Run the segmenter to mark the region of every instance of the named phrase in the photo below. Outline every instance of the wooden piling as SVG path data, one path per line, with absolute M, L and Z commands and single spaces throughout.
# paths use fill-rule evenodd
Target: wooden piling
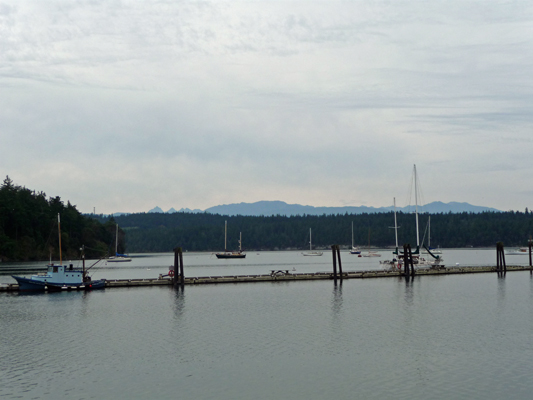
M 180 246 L 179 251 L 180 269 L 180 282 L 183 287 L 184 283 L 184 279 L 185 281 L 184 273 L 184 269 L 183 258 L 182 249 Z
M 412 252 L 410 244 L 404 244 L 404 276 L 415 275 L 414 263 L 413 262 Z
M 339 270 L 340 276 L 340 280 L 342 284 L 343 277 L 342 264 L 341 262 L 340 249 L 339 245 L 336 245 L 336 251 L 338 259 Z
M 507 271 L 506 262 L 505 264 L 504 246 L 503 242 L 498 242 L 497 245 L 497 262 L 496 269 L 497 273 L 506 273 Z
M 336 245 L 331 245 L 333 261 L 333 270 L 334 280 L 336 283 L 337 279 L 337 271 L 336 252 Z
M 179 284 L 184 285 L 184 272 L 183 261 L 182 248 L 178 247 L 174 249 L 174 270 L 173 283 L 175 287 Z

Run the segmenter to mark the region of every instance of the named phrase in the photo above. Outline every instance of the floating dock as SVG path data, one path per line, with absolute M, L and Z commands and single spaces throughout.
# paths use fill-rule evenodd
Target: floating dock
M 334 280 L 334 272 L 296 273 L 292 273 L 288 270 L 272 270 L 270 274 L 256 275 L 217 276 L 195 277 L 186 277 L 184 280 L 184 285 L 218 284 L 225 283 L 238 283 L 292 281 L 325 280 Z M 427 276 L 461 274 L 490 273 L 498 272 L 496 266 L 487 267 L 465 266 L 442 268 L 425 268 L 417 269 L 415 276 Z M 174 285 L 173 278 L 160 276 L 159 278 L 149 279 L 116 279 L 106 280 L 105 288 L 160 286 Z M 342 273 L 342 279 L 363 279 L 393 277 L 403 277 L 403 273 L 397 271 L 387 270 L 369 270 L 365 271 L 350 271 Z M 0 285 L 0 292 L 15 292 L 19 290 L 17 283 Z M 507 272 L 520 271 L 533 271 L 533 268 L 528 266 L 507 266 Z M 339 280 L 341 274 L 337 274 Z

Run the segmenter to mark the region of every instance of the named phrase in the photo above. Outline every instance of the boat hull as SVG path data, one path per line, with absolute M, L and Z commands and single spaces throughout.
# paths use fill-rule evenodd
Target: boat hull
M 234 254 L 230 253 L 226 254 L 222 253 L 217 253 L 216 256 L 219 259 L 238 259 L 245 258 L 246 256 L 246 254 Z
M 130 262 L 131 260 L 131 258 L 121 257 L 118 257 L 114 258 L 110 258 L 105 261 L 107 262 Z
M 19 291 L 43 291 L 48 290 L 52 291 L 71 290 L 84 290 L 101 289 L 105 288 L 105 280 L 98 280 L 85 282 L 75 283 L 67 283 L 69 284 L 58 282 L 47 282 L 35 280 L 18 276 L 12 276 L 17 282 L 19 286 Z

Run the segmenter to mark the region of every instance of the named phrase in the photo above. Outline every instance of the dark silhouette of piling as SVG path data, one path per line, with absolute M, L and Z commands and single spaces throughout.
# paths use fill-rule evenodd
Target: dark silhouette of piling
M 404 276 L 415 275 L 415 271 L 414 266 L 412 252 L 410 244 L 404 244 Z
M 336 245 L 336 253 L 337 253 L 339 269 L 340 277 L 341 283 L 343 279 L 342 263 L 341 262 L 340 250 L 339 245 Z
M 337 262 L 338 260 L 339 271 L 339 275 L 341 283 L 342 283 L 343 277 L 342 266 L 340 254 L 340 249 L 339 245 L 331 245 L 333 261 L 333 273 L 335 282 L 336 282 L 338 278 L 337 269 Z
M 335 284 L 337 281 L 337 264 L 336 249 L 336 245 L 331 245 L 333 261 L 333 272 Z
M 178 247 L 174 249 L 174 273 L 173 280 L 174 286 L 180 285 L 184 285 L 184 272 L 183 261 L 182 248 Z
M 497 264 L 496 269 L 497 273 L 506 273 L 507 270 L 505 260 L 504 250 L 504 246 L 503 242 L 498 242 L 497 245 Z

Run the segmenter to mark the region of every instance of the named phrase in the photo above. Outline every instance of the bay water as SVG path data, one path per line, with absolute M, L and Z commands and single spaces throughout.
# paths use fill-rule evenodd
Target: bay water
M 190 286 L 178 289 L 167 287 L 110 288 L 91 292 L 66 292 L 43 294 L 0 293 L 0 399 L 347 399 L 530 399 L 533 386 L 530 373 L 533 362 L 533 276 L 527 272 L 509 272 L 503 278 L 493 274 L 401 277 L 345 280 L 342 285 L 327 281 L 239 283 Z M 185 276 L 212 276 L 262 274 L 279 269 L 300 272 L 331 271 L 331 257 L 327 252 L 321 257 L 303 257 L 298 251 L 249 253 L 245 260 L 219 260 L 209 253 L 184 253 Z M 167 272 L 173 261 L 173 254 L 135 255 L 131 263 L 102 265 L 93 269 L 95 279 L 152 278 Z M 445 265 L 495 265 L 494 249 L 444 250 Z M 10 273 L 30 274 L 43 263 L 1 263 L 0 283 L 14 283 Z M 343 270 L 381 269 L 378 258 L 361 258 L 342 253 Z M 527 256 L 507 257 L 507 264 L 528 265 Z M 389 257 L 391 251 L 382 251 L 382 259 Z

